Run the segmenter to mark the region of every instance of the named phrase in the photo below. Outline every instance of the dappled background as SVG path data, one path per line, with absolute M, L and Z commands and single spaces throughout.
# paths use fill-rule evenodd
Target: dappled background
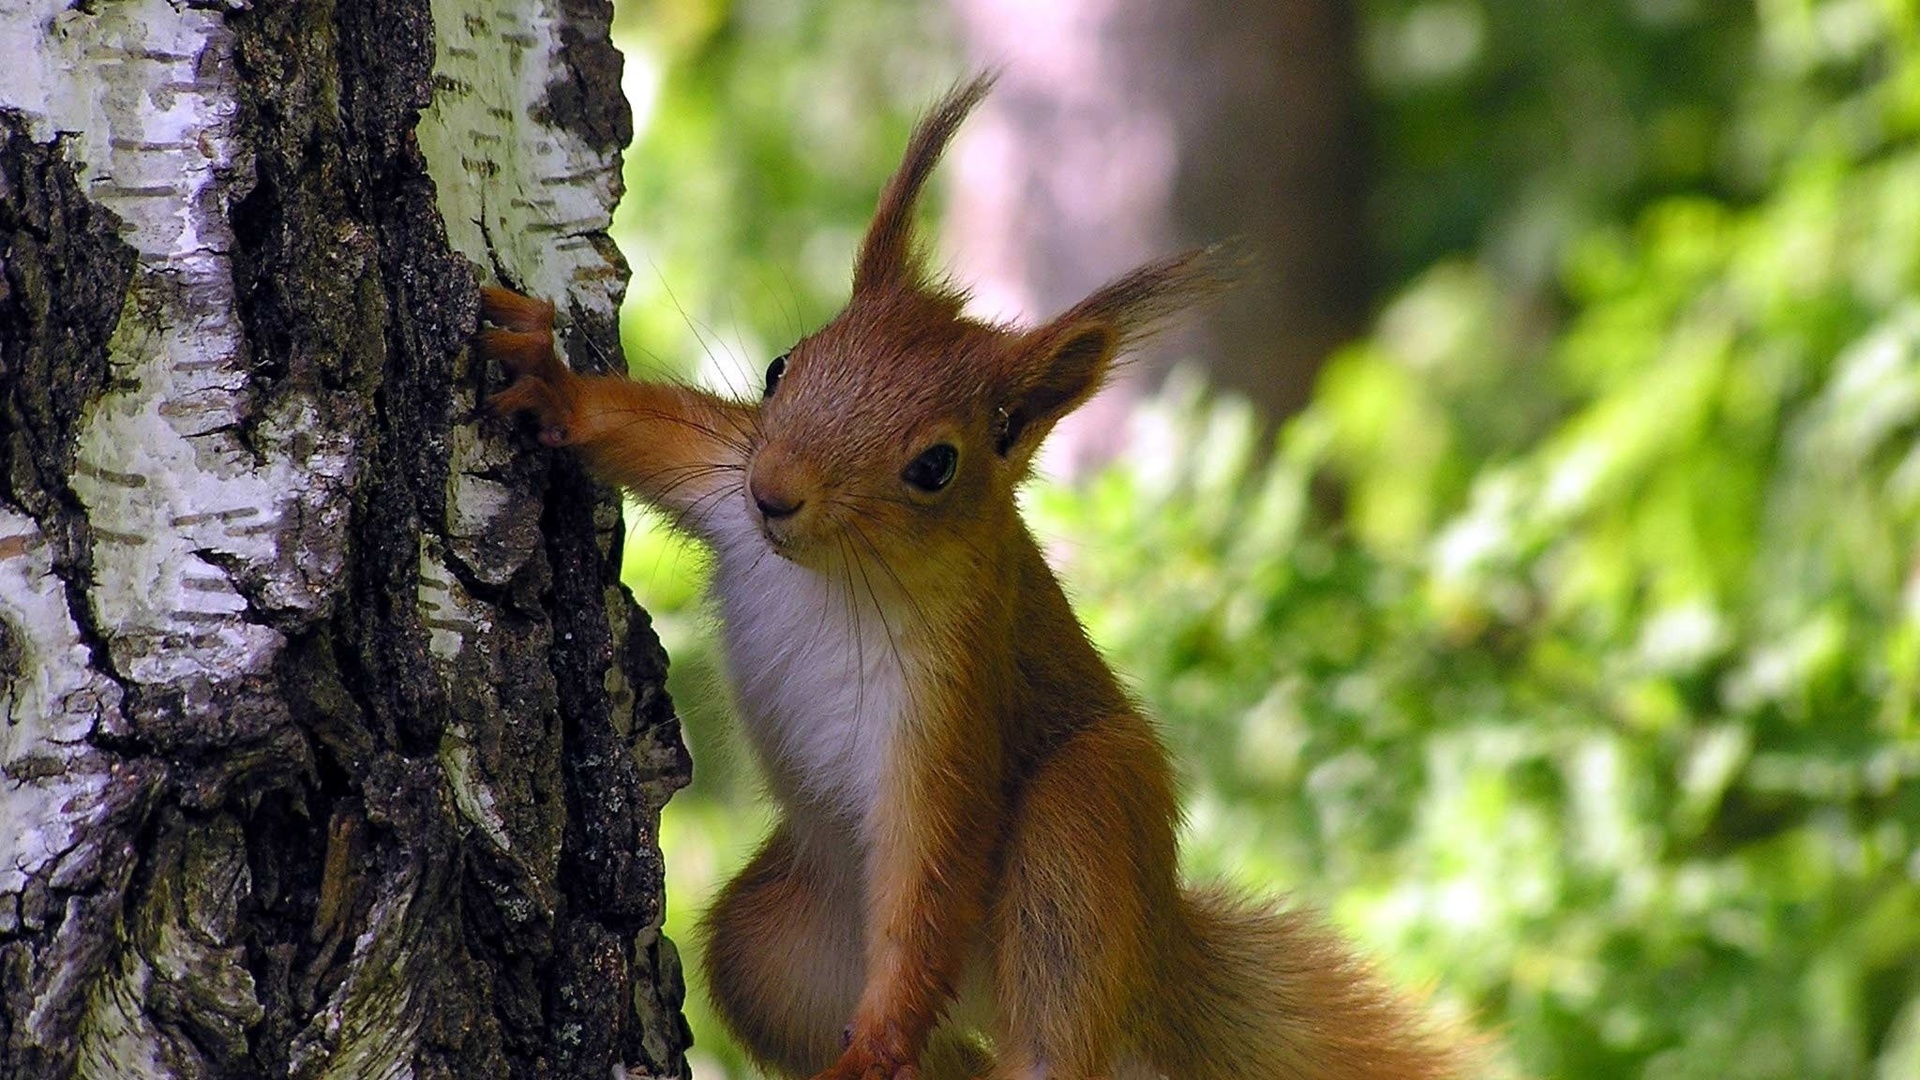
M 1142 361 L 1096 423 L 1069 432 L 1027 507 L 1096 638 L 1164 725 L 1188 784 L 1188 872 L 1292 891 L 1325 908 L 1400 977 L 1504 1036 L 1520 1071 L 1551 1077 L 1920 1078 L 1920 14 L 1912 0 L 1301 0 L 1249 5 L 1207 0 L 821 0 L 623 0 L 617 27 L 638 122 L 619 237 L 635 269 L 624 332 L 631 362 L 752 391 L 766 362 L 842 302 L 857 234 L 918 110 L 975 66 L 1006 64 L 1001 91 L 957 145 L 935 208 L 936 264 L 975 284 L 984 316 L 1037 318 L 1157 250 L 1237 236 L 1259 267 L 1233 298 Z M 672 934 L 690 954 L 694 914 L 764 827 L 753 778 L 727 717 L 700 608 L 701 553 L 637 518 L 627 577 L 660 624 L 697 765 L 695 786 L 667 807 Z M 701 1077 L 748 1077 L 694 988 Z

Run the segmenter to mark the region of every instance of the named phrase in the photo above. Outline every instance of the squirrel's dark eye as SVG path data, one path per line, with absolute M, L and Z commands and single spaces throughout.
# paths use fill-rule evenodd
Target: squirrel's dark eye
M 924 492 L 931 493 L 939 491 L 951 481 L 956 472 L 958 452 L 954 446 L 941 442 L 925 450 L 908 464 L 901 474 L 903 480 Z
M 772 397 L 787 366 L 788 354 L 782 353 L 771 362 L 766 370 L 763 399 Z

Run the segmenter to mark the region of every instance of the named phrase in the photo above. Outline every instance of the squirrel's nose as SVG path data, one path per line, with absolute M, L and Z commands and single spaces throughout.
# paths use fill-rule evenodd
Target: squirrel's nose
M 769 520 L 780 520 L 793 516 L 804 503 L 804 499 L 783 492 L 774 487 L 763 485 L 757 477 L 750 484 L 751 493 L 755 504 L 763 516 Z
M 769 499 L 756 494 L 755 499 L 756 505 L 763 516 L 772 520 L 777 520 L 789 517 L 798 511 L 803 504 L 803 500 L 797 500 L 790 502 L 785 502 Z

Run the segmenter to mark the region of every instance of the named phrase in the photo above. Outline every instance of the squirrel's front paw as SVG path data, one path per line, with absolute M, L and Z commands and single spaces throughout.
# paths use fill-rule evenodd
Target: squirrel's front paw
M 552 335 L 553 305 L 499 287 L 482 287 L 481 315 L 495 326 L 478 330 L 473 341 L 479 355 L 497 360 L 514 381 L 506 389 L 489 397 L 489 406 L 504 417 L 525 413 L 534 416 L 542 444 L 559 447 L 571 441 L 568 422 L 572 412 L 571 392 L 574 376 L 554 352 Z
M 844 1056 L 835 1066 L 815 1076 L 812 1080 L 920 1080 L 920 1073 L 917 1067 L 911 1064 L 903 1064 L 892 1066 L 876 1063 L 862 1067 L 856 1063 L 851 1065 Z
M 812 1080 L 920 1080 L 920 1072 L 915 1062 L 905 1059 L 904 1055 L 881 1044 L 877 1040 L 856 1038 L 851 1040 L 838 1061 L 830 1068 L 816 1075 Z

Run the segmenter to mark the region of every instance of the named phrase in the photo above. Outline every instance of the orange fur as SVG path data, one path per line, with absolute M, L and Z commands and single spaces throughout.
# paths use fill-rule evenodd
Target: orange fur
M 848 308 L 783 359 L 778 388 L 761 403 L 730 402 L 690 388 L 571 374 L 550 347 L 551 307 L 490 288 L 478 345 L 513 377 L 494 407 L 533 416 L 545 443 L 573 447 L 599 475 L 666 509 L 714 545 L 728 659 L 746 725 L 782 811 L 773 834 L 707 913 L 708 973 L 719 1009 L 744 1047 L 776 1074 L 822 1080 L 951 1080 L 983 1068 L 999 1080 L 1303 1078 L 1317 1080 L 1423 1080 L 1458 1075 L 1467 1058 L 1310 916 L 1182 888 L 1176 873 L 1174 786 L 1165 748 L 1091 644 L 1017 512 L 1014 495 L 1049 428 L 1096 391 L 1118 352 L 1214 283 L 1209 252 L 1167 258 L 1117 280 L 1046 325 L 1026 332 L 964 319 L 957 294 L 927 282 L 913 257 L 912 206 L 949 137 L 989 84 L 980 79 L 950 94 L 917 130 L 861 248 Z M 958 1031 L 979 1022 L 993 1041 L 991 1063 Z

